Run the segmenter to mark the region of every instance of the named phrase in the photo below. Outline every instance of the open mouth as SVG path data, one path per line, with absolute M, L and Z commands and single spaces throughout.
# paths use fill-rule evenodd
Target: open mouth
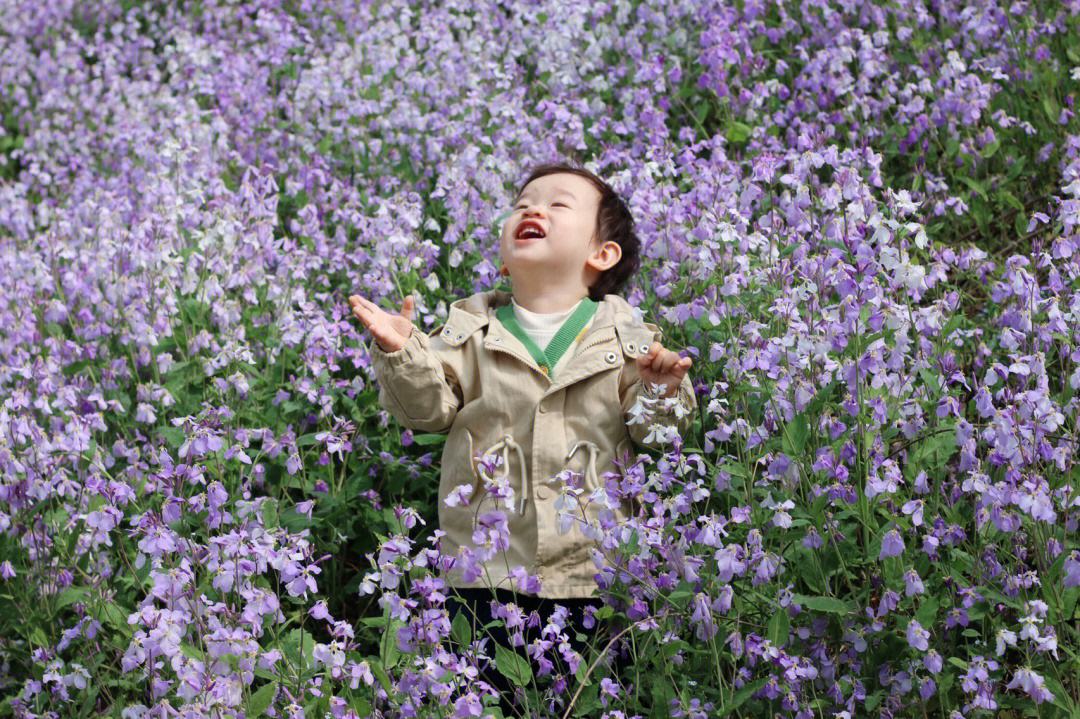
M 514 238 L 516 242 L 523 243 L 546 237 L 546 233 L 541 225 L 537 222 L 530 220 L 525 220 L 517 227 Z

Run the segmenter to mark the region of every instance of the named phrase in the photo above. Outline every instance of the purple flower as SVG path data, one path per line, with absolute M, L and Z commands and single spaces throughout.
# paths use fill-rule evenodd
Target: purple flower
M 941 672 L 943 664 L 943 660 L 940 654 L 936 650 L 930 649 L 923 659 L 923 662 L 928 671 L 933 674 L 937 674 Z
M 472 495 L 475 487 L 471 484 L 460 484 L 453 488 L 444 499 L 444 504 L 449 507 L 462 507 L 469 505 L 469 499 Z
M 618 700 L 619 698 L 618 684 L 607 677 L 604 677 L 601 681 L 601 701 L 603 706 L 606 708 L 609 702 L 608 697 L 612 699 Z
M 4 560 L 0 565 L 0 577 L 6 580 L 14 578 L 16 575 L 15 569 L 9 560 Z
M 916 620 L 912 619 L 909 623 L 906 632 L 907 640 L 910 646 L 921 651 L 927 651 L 929 647 L 929 641 L 930 635 L 928 631 L 922 627 L 920 623 Z
M 903 540 L 899 532 L 895 528 L 886 533 L 882 540 L 881 548 L 879 556 L 879 560 L 889 557 L 894 557 L 899 556 L 903 553 L 905 548 Z
M 924 500 L 920 499 L 913 499 L 904 504 L 902 508 L 903 514 L 911 516 L 913 525 L 917 527 L 923 524 L 923 520 Z
M 1065 561 L 1064 566 L 1065 577 L 1064 580 L 1064 586 L 1068 588 L 1080 586 L 1080 551 L 1074 550 Z
M 483 711 L 483 706 L 478 696 L 473 692 L 470 692 L 457 699 L 454 705 L 454 712 L 453 717 L 456 719 L 466 719 L 469 717 L 480 717 Z
M 691 618 L 691 622 L 694 626 L 695 634 L 700 641 L 707 641 L 713 637 L 716 633 L 717 629 L 711 610 L 709 597 L 705 593 L 699 592 L 694 596 L 693 603 L 693 610 Z
M 905 589 L 905 595 L 909 597 L 918 594 L 924 593 L 925 589 L 921 579 L 915 569 L 909 569 L 904 573 Z
M 319 600 L 316 604 L 309 609 L 309 615 L 318 620 L 333 620 L 330 614 L 325 600 Z
M 1015 673 L 1013 678 L 1005 688 L 1010 689 L 1020 687 L 1029 695 L 1037 705 L 1045 701 L 1053 701 L 1055 697 L 1045 686 L 1043 677 L 1033 671 L 1029 668 L 1019 668 Z

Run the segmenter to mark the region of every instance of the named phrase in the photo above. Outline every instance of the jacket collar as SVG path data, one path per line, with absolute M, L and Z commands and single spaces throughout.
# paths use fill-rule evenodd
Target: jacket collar
M 527 364 L 536 366 L 525 346 L 497 321 L 495 314 L 497 308 L 511 303 L 512 292 L 492 289 L 457 300 L 450 305 L 448 317 L 440 336 L 443 341 L 452 346 L 459 346 L 480 328 L 491 325 L 483 345 L 490 350 L 499 349 L 510 352 Z M 645 353 L 659 329 L 656 325 L 644 322 L 636 309 L 620 295 L 606 294 L 598 305 L 591 324 L 580 345 L 583 354 L 589 349 L 599 346 L 607 352 L 621 348 L 624 354 L 634 358 Z M 580 379 L 581 371 L 571 371 L 555 380 L 558 387 Z M 590 365 L 584 369 L 593 369 Z
M 444 340 L 453 345 L 459 344 L 477 330 L 488 324 L 497 324 L 494 311 L 499 307 L 511 303 L 512 293 L 504 290 L 488 290 L 454 301 L 450 306 L 446 326 L 451 332 L 444 332 Z M 594 333 L 605 327 L 616 325 L 629 329 L 635 325 L 643 325 L 636 309 L 618 294 L 606 294 L 598 305 L 592 324 L 583 342 L 587 342 Z

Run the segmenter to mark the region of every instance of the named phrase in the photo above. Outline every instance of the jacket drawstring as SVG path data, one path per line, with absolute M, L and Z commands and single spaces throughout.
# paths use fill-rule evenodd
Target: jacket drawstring
M 511 434 L 505 434 L 502 439 L 485 450 L 481 456 L 487 455 L 502 451 L 503 465 L 502 474 L 487 477 L 489 481 L 496 481 L 502 478 L 509 478 L 509 461 L 508 452 L 513 449 L 517 453 L 521 477 L 520 487 L 521 494 L 516 512 L 520 515 L 524 515 L 526 504 L 531 493 L 531 481 L 528 476 L 523 448 L 515 442 Z M 466 429 L 466 435 L 468 440 L 470 461 L 477 478 L 474 488 L 474 496 L 477 496 L 483 479 L 482 475 L 483 471 L 477 467 L 475 456 L 473 452 L 473 437 Z
M 509 464 L 508 451 L 513 450 L 517 452 L 521 476 L 521 494 L 516 512 L 524 516 L 526 505 L 531 495 L 531 479 L 528 475 L 523 451 L 510 434 L 506 434 L 502 439 L 485 450 L 481 457 L 501 451 L 503 460 L 502 474 L 488 477 L 489 482 L 504 478 L 509 478 Z M 570 451 L 564 461 L 568 464 L 581 446 L 586 446 L 588 453 L 587 465 L 584 475 L 584 484 L 587 490 L 597 490 L 601 487 L 596 468 L 596 461 L 599 451 L 598 445 L 588 440 L 579 440 Z M 465 433 L 468 443 L 470 462 L 476 479 L 473 486 L 473 496 L 478 496 L 483 484 L 483 471 L 477 465 L 472 434 L 466 428 Z M 554 482 L 556 478 L 550 478 L 547 482 Z
M 580 447 L 584 445 L 587 447 L 589 454 L 588 462 L 585 474 L 585 482 L 587 488 L 590 483 L 593 491 L 597 490 L 601 487 L 596 471 L 596 458 L 599 452 L 599 446 L 588 440 L 579 440 L 566 456 L 565 462 L 569 462 Z

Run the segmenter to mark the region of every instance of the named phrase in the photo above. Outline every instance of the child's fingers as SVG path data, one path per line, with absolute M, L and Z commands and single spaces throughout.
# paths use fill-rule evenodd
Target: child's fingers
M 670 375 L 675 368 L 675 365 L 680 359 L 677 353 L 670 350 L 664 350 L 663 355 L 660 361 L 660 371 L 664 372 L 665 375 Z

